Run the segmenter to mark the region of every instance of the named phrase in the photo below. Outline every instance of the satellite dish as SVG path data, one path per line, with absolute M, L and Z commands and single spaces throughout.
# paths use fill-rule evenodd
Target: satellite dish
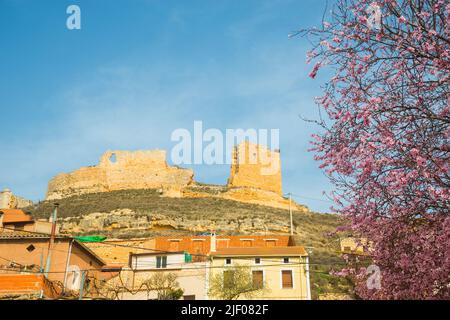
M 81 272 L 79 266 L 76 265 L 72 265 L 68 267 L 67 273 L 67 277 L 66 286 L 68 289 L 76 291 L 80 289 L 81 279 Z

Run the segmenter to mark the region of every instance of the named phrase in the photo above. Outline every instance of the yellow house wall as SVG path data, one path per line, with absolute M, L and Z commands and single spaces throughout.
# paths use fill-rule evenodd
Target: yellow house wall
M 263 270 L 264 285 L 266 289 L 259 294 L 252 298 L 254 299 L 285 300 L 307 300 L 307 287 L 305 257 L 289 257 L 290 264 L 283 264 L 283 257 L 271 257 L 261 258 L 261 264 L 256 265 L 254 262 L 256 257 L 246 258 L 232 258 L 232 265 L 230 266 L 225 265 L 225 258 L 219 257 L 215 257 L 210 264 L 214 267 L 210 269 L 210 275 L 211 277 L 218 272 L 222 272 L 228 268 L 231 268 L 235 265 L 243 265 L 250 266 L 252 271 L 255 270 Z M 281 270 L 293 270 L 293 288 L 282 288 Z M 210 295 L 209 299 L 214 299 L 216 298 Z

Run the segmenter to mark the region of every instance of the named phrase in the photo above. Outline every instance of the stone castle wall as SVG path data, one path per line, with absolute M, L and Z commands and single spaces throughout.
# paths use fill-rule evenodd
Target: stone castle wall
M 166 161 L 166 152 L 162 150 L 142 151 L 109 151 L 103 154 L 97 166 L 84 167 L 70 173 L 59 174 L 49 182 L 46 200 L 51 200 L 89 193 L 104 192 L 131 189 L 158 189 L 163 197 L 184 197 L 191 198 L 214 197 L 286 209 L 291 207 L 295 210 L 305 212 L 309 210 L 305 207 L 289 201 L 282 196 L 282 185 L 280 155 L 279 151 L 270 151 L 266 147 L 245 142 L 234 148 L 230 175 L 227 185 L 216 188 L 208 185 L 202 186 L 195 183 L 193 178 L 194 174 L 192 170 L 169 166 Z
M 31 201 L 14 195 L 11 190 L 10 190 L 6 188 L 2 191 L 0 191 L 0 209 L 12 209 L 23 208 L 31 205 L 34 203 Z
M 164 188 L 166 189 L 183 187 L 189 185 L 193 180 L 193 171 L 188 169 L 183 169 L 169 166 L 166 162 L 166 152 L 162 150 L 153 150 L 149 151 L 109 151 L 103 154 L 98 165 L 91 167 L 85 167 L 70 173 L 64 173 L 56 176 L 49 183 L 47 195 L 46 199 L 49 200 L 88 193 L 130 189 L 155 189 Z
M 263 146 L 250 143 L 251 142 L 245 142 L 240 144 L 233 149 L 233 153 L 230 177 L 228 181 L 228 187 L 231 188 L 254 188 L 273 192 L 282 195 L 282 187 L 281 164 L 279 151 L 272 151 Z

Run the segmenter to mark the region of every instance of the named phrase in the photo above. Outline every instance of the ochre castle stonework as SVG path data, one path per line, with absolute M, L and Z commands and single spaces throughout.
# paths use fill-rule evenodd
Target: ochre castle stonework
M 259 189 L 274 192 L 282 196 L 282 183 L 281 168 L 280 153 L 278 150 L 272 151 L 263 146 L 248 142 L 244 142 L 233 148 L 231 171 L 230 177 L 228 181 L 228 188 L 242 187 L 246 187 Z
M 49 182 L 46 200 L 51 200 L 89 193 L 103 192 L 132 189 L 154 189 L 159 190 L 161 196 L 194 198 L 213 197 L 286 209 L 290 206 L 289 201 L 282 196 L 282 185 L 280 155 L 279 151 L 271 151 L 262 146 L 244 142 L 234 148 L 230 175 L 227 186 L 215 186 L 195 183 L 193 170 L 168 165 L 166 161 L 166 152 L 162 150 L 142 151 L 108 151 L 102 156 L 98 165 L 89 167 L 84 167 L 70 173 L 59 174 Z M 304 212 L 308 211 L 307 207 L 291 202 L 291 209 Z
M 64 173 L 56 176 L 49 183 L 47 195 L 47 200 L 57 199 L 74 195 L 78 195 L 86 193 L 105 192 L 116 190 L 137 189 L 155 189 L 176 190 L 186 186 L 192 183 L 194 174 L 192 170 L 169 166 L 166 161 L 166 151 L 162 150 L 152 150 L 150 151 L 108 151 L 101 157 L 100 162 L 97 166 L 85 167 L 68 174 Z
M 27 200 L 21 197 L 14 195 L 10 189 L 7 188 L 2 191 L 0 191 L 0 209 L 13 209 L 22 208 L 33 205 L 33 201 Z

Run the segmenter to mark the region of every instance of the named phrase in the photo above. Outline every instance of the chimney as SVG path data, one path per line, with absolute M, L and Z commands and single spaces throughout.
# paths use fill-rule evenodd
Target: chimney
M 210 252 L 216 252 L 216 235 L 215 231 L 213 231 L 211 232 L 210 247 Z

